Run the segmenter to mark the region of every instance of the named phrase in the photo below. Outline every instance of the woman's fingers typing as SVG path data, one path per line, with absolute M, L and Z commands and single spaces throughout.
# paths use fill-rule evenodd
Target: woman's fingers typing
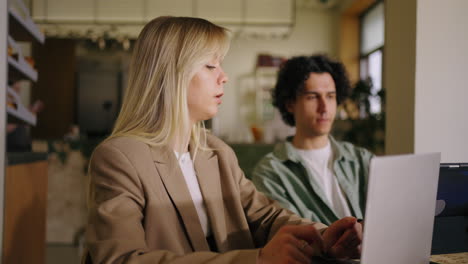
M 303 225 L 301 226 L 286 226 L 280 229 L 271 240 L 261 251 L 259 259 L 261 264 L 278 263 L 309 263 L 312 256 L 321 254 L 323 247 L 323 242 L 320 233 L 311 225 Z
M 356 221 L 356 219 L 352 217 L 346 217 L 332 224 L 324 234 L 325 252 L 329 255 L 335 258 L 358 258 L 360 254 L 362 238 L 362 225 Z

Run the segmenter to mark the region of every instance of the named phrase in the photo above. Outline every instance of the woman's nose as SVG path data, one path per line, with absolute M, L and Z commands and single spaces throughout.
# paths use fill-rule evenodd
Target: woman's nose
M 227 83 L 228 79 L 228 78 L 227 74 L 223 71 L 222 70 L 220 77 L 220 83 L 224 84 Z

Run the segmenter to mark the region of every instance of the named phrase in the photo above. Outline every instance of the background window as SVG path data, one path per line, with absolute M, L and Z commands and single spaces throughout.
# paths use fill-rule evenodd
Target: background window
M 383 1 L 380 1 L 368 9 L 361 17 L 361 32 L 360 55 L 360 78 L 364 80 L 369 79 L 371 80 L 373 85 L 369 99 L 370 105 L 370 110 L 371 114 L 379 114 L 382 110 L 382 106 L 381 97 L 378 95 L 382 88 L 382 71 L 383 59 L 384 37 L 384 5 Z

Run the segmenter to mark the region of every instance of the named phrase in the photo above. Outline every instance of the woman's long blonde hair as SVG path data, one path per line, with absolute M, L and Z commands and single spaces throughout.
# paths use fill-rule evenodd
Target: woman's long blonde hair
M 228 33 L 226 29 L 203 19 L 186 17 L 167 17 L 155 18 L 144 27 L 135 44 L 129 71 L 129 78 L 122 106 L 110 138 L 124 136 L 133 137 L 146 143 L 155 146 L 178 143 L 177 151 L 183 151 L 191 139 L 195 143 L 195 147 L 207 147 L 200 141 L 200 136 L 204 129 L 202 121 L 190 128 L 189 115 L 187 103 L 187 89 L 194 74 L 210 60 L 216 57 L 224 57 L 229 47 Z

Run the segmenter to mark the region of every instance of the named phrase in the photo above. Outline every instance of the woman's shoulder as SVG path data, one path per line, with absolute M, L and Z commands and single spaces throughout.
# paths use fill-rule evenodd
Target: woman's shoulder
M 128 155 L 132 155 L 132 153 L 137 154 L 149 149 L 147 144 L 135 138 L 123 136 L 119 137 L 107 138 L 96 147 L 93 154 L 101 153 L 118 152 L 124 153 Z
M 232 150 L 232 148 L 225 142 L 221 139 L 214 135 L 210 133 L 208 133 L 206 134 L 207 138 L 206 143 L 208 148 L 218 152 L 221 151 L 226 151 L 231 152 Z
M 120 136 L 118 137 L 113 137 L 105 139 L 104 141 L 99 144 L 99 147 L 104 146 L 111 146 L 119 148 L 129 148 L 127 149 L 147 147 L 147 144 L 142 141 L 137 139 L 137 138 L 126 136 Z

